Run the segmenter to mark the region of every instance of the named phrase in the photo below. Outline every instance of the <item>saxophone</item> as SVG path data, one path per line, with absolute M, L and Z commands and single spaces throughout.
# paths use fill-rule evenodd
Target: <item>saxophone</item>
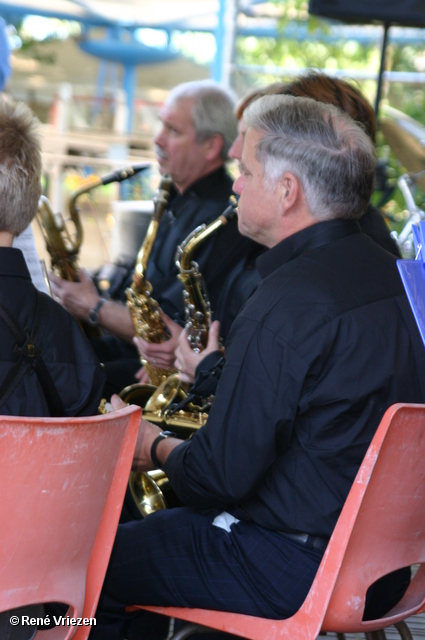
M 141 163 L 115 171 L 102 177 L 95 177 L 87 184 L 71 193 L 68 206 L 71 220 L 74 227 L 72 233 L 68 228 L 61 213 L 54 213 L 48 199 L 42 195 L 39 201 L 37 213 L 37 220 L 46 244 L 46 248 L 51 258 L 51 268 L 62 278 L 68 281 L 76 281 L 78 269 L 77 257 L 83 238 L 83 231 L 77 201 L 80 196 L 101 185 L 106 185 L 113 182 L 120 182 L 133 176 L 148 167 L 149 163 Z
M 68 281 L 75 281 L 78 269 L 77 260 L 77 256 L 83 237 L 81 222 L 79 218 L 73 219 L 75 230 L 74 238 L 66 226 L 63 217 L 59 212 L 55 214 L 48 199 L 42 194 L 39 200 L 36 218 L 43 236 L 47 250 L 51 259 L 51 268 L 62 278 Z
M 199 353 L 206 347 L 211 320 L 211 307 L 202 275 L 199 270 L 199 265 L 191 259 L 197 249 L 207 238 L 230 220 L 236 216 L 236 199 L 232 195 L 231 203 L 219 217 L 208 226 L 204 224 L 196 228 L 183 242 L 177 249 L 176 261 L 179 271 L 179 278 L 184 286 L 183 296 L 185 308 L 185 329 L 190 346 L 194 352 Z
M 192 258 L 202 243 L 237 214 L 236 200 L 232 196 L 231 203 L 221 215 L 208 225 L 202 224 L 189 234 L 177 249 L 176 262 L 179 272 L 178 277 L 184 285 L 183 295 L 185 310 L 185 330 L 192 349 L 198 353 L 206 347 L 211 320 L 212 312 L 202 275 L 197 264 Z M 178 373 L 174 372 L 161 381 L 159 385 L 134 384 L 124 388 L 119 395 L 124 401 L 144 407 L 143 415 L 146 419 L 165 428 L 171 428 L 181 437 L 186 438 L 207 421 L 209 402 L 201 407 L 188 402 L 188 389 L 179 379 Z M 176 402 L 185 404 L 185 410 L 171 411 L 170 406 Z
M 219 217 L 208 225 L 203 224 L 195 229 L 177 248 L 176 261 L 179 271 L 179 279 L 183 282 L 184 288 L 183 294 L 186 320 L 185 328 L 191 348 L 199 354 L 206 346 L 212 315 L 210 303 L 198 264 L 193 259 L 193 255 L 202 243 L 237 214 L 236 199 L 232 196 L 231 203 Z M 186 439 L 207 422 L 210 399 L 201 407 L 188 402 L 188 390 L 180 381 L 177 373 L 172 373 L 156 389 L 150 385 L 134 384 L 123 389 L 119 395 L 124 401 L 144 407 L 143 418 L 164 428 L 171 429 L 179 438 Z M 144 517 L 157 510 L 171 506 L 178 506 L 178 502 L 165 473 L 161 469 L 143 473 L 131 471 L 128 490 L 131 498 L 126 499 L 126 504 L 134 517 Z M 169 406 L 177 401 L 187 406 L 172 412 Z
M 126 290 L 127 302 L 134 328 L 136 334 L 150 343 L 161 343 L 168 339 L 166 327 L 161 317 L 158 302 L 151 297 L 152 286 L 145 277 L 146 267 L 157 233 L 159 223 L 168 203 L 172 179 L 168 176 L 164 176 L 161 180 L 158 190 L 154 198 L 154 212 L 141 248 L 138 254 L 131 286 Z M 169 374 L 169 370 L 162 369 L 154 367 L 142 358 L 141 361 L 145 368 L 153 385 L 158 386 Z

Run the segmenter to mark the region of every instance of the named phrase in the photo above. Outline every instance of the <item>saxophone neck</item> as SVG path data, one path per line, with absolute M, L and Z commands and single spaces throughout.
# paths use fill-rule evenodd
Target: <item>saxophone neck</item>
M 192 257 L 197 249 L 208 237 L 214 233 L 221 227 L 227 224 L 233 218 L 237 215 L 236 202 L 232 195 L 231 203 L 213 222 L 208 225 L 203 224 L 199 226 L 190 233 L 178 247 L 176 255 L 176 263 L 180 272 L 189 271 L 193 268 Z
M 154 205 L 154 211 L 143 242 L 137 256 L 132 287 L 140 291 L 141 287 L 145 286 L 146 281 L 145 276 L 147 265 L 153 245 L 155 241 L 160 221 L 169 201 L 169 198 L 172 181 L 170 177 L 166 174 L 161 180 L 159 187 L 153 199 Z
M 81 245 L 83 238 L 83 232 L 81 220 L 79 213 L 81 212 L 77 205 L 77 201 L 83 194 L 87 193 L 96 187 L 102 184 L 102 179 L 98 177 L 92 177 L 88 183 L 78 189 L 74 190 L 70 195 L 68 204 L 68 208 L 70 216 L 75 228 L 74 252 L 77 253 Z
M 78 251 L 83 239 L 83 233 L 81 221 L 79 214 L 80 209 L 77 205 L 77 200 L 83 195 L 89 192 L 98 186 L 107 185 L 113 182 L 121 182 L 148 168 L 151 164 L 146 162 L 137 164 L 114 171 L 101 177 L 96 176 L 92 176 L 87 183 L 72 192 L 69 199 L 68 207 L 70 215 L 76 230 L 74 245 L 74 252 Z
M 153 216 L 153 220 L 159 222 L 169 202 L 170 192 L 172 184 L 172 178 L 168 175 L 164 175 L 161 180 L 158 188 L 153 198 L 154 207 Z
M 133 278 L 133 284 L 132 286 L 139 290 L 144 286 L 146 269 L 149 257 L 156 237 L 159 224 L 159 221 L 155 219 L 151 219 L 144 241 L 138 253 Z

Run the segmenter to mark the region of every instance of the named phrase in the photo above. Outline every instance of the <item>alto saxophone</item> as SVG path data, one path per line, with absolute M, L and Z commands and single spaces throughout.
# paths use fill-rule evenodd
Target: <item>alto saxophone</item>
M 136 334 L 150 343 L 162 343 L 168 339 L 167 331 L 161 316 L 158 303 L 151 296 L 152 286 L 145 276 L 147 264 L 157 233 L 160 220 L 168 203 L 172 179 L 168 176 L 164 176 L 161 180 L 158 190 L 154 198 L 154 211 L 142 246 L 138 254 L 131 286 L 126 289 L 127 302 L 134 328 Z M 153 385 L 158 386 L 169 374 L 169 370 L 154 367 L 145 360 L 140 359 L 145 368 Z
M 54 213 L 48 199 L 42 195 L 39 201 L 37 213 L 37 219 L 46 244 L 46 248 L 51 258 L 51 268 L 62 278 L 68 281 L 76 281 L 78 268 L 77 257 L 83 238 L 83 231 L 77 201 L 80 196 L 101 185 L 106 185 L 113 182 L 120 182 L 135 175 L 149 166 L 146 162 L 115 171 L 102 177 L 95 177 L 87 184 L 73 192 L 70 197 L 68 206 L 71 220 L 74 226 L 74 233 L 70 232 L 61 213 Z
M 232 195 L 231 203 L 219 217 L 209 225 L 204 224 L 196 228 L 183 242 L 177 249 L 176 261 L 179 271 L 179 278 L 184 286 L 183 296 L 185 308 L 185 329 L 190 346 L 194 352 L 199 353 L 206 347 L 211 320 L 211 307 L 199 265 L 191 258 L 198 248 L 207 238 L 230 220 L 236 216 L 236 200 Z
M 236 199 L 232 197 L 232 202 L 218 218 L 208 225 L 203 224 L 195 229 L 178 247 L 176 261 L 179 271 L 179 279 L 183 282 L 184 288 L 183 294 L 186 320 L 185 328 L 191 348 L 199 354 L 206 346 L 212 315 L 210 303 L 199 267 L 193 259 L 195 252 L 202 243 L 237 214 Z M 202 407 L 188 403 L 185 408 L 170 412 L 169 406 L 177 400 L 183 402 L 188 399 L 188 391 L 178 378 L 178 374 L 174 373 L 166 378 L 151 395 L 153 389 L 149 385 L 135 384 L 127 387 L 121 391 L 120 396 L 125 402 L 142 405 L 144 419 L 175 432 L 178 437 L 185 439 L 189 437 L 198 429 L 204 425 L 208 417 L 209 401 Z M 131 512 L 144 517 L 157 510 L 171 506 L 177 506 L 176 498 L 165 473 L 161 469 L 144 473 L 131 471 L 129 482 L 129 492 L 132 498 L 127 504 Z
M 203 242 L 236 215 L 236 201 L 232 196 L 233 201 L 221 215 L 208 225 L 204 224 L 199 226 L 189 234 L 177 249 L 176 258 L 176 264 L 179 270 L 178 278 L 183 282 L 184 288 L 183 294 L 186 321 L 185 328 L 191 348 L 198 353 L 206 347 L 211 320 L 212 312 L 202 275 L 199 270 L 199 266 L 193 259 L 194 254 Z M 144 408 L 144 416 L 147 420 L 167 428 L 172 428 L 179 436 L 186 438 L 197 429 L 205 424 L 208 416 L 205 405 L 201 407 L 187 402 L 188 392 L 187 387 L 180 382 L 178 373 L 174 372 L 161 381 L 159 385 L 146 385 L 137 383 L 124 388 L 119 395 L 126 402 L 137 404 Z M 176 402 L 186 403 L 184 410 L 170 412 L 170 405 Z

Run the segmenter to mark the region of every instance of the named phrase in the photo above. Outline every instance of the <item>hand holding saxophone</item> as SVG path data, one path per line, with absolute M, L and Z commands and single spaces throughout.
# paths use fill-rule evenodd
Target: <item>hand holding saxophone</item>
M 178 344 L 179 337 L 183 330 L 183 328 L 172 320 L 160 308 L 160 315 L 170 335 L 169 339 L 160 343 L 155 343 L 149 342 L 139 336 L 135 336 L 133 340 L 142 358 L 152 365 L 164 369 L 173 369 L 175 356 L 175 350 Z
M 152 446 L 154 442 L 162 432 L 161 428 L 141 418 L 132 466 L 132 471 L 142 472 L 152 470 L 157 468 L 152 460 L 151 455 Z M 163 464 L 171 451 L 183 441 L 174 437 L 164 437 L 168 434 L 165 434 L 163 439 L 160 439 L 155 449 L 156 455 Z M 118 410 L 127 406 L 118 395 L 111 396 L 111 404 L 114 410 Z
M 68 311 L 75 317 L 81 320 L 87 320 L 90 310 L 94 308 L 99 300 L 99 294 L 92 280 L 84 270 L 80 270 L 78 273 L 79 282 L 69 282 L 49 271 L 49 277 L 51 284 L 52 292 L 56 300 Z
M 182 382 L 191 383 L 195 383 L 196 373 L 196 368 L 204 357 L 220 348 L 219 341 L 220 321 L 214 321 L 211 325 L 208 334 L 208 340 L 206 348 L 201 353 L 196 353 L 192 348 L 188 340 L 186 332 L 182 332 L 179 338 L 178 345 L 175 354 L 175 361 L 174 365 L 177 369 L 179 373 L 179 378 Z

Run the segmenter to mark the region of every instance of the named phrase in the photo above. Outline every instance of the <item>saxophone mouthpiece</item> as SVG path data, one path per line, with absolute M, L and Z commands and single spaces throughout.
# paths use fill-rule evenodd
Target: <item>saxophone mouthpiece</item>
M 237 214 L 237 200 L 235 196 L 231 196 L 230 199 L 230 203 L 228 207 L 223 212 L 220 217 L 222 220 L 223 224 L 225 224 L 235 217 Z
M 113 182 L 122 182 L 122 181 L 132 177 L 138 173 L 150 167 L 151 163 L 147 162 L 143 162 L 129 166 L 125 168 L 117 170 L 101 178 L 101 184 L 105 185 L 109 184 Z

